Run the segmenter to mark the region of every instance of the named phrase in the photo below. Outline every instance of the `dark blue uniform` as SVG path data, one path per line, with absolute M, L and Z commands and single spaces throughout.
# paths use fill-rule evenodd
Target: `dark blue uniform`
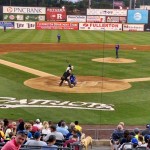
M 58 44 L 60 42 L 61 36 L 59 33 L 57 36 Z
M 70 77 L 70 81 L 72 85 L 73 84 L 75 86 L 77 82 L 76 83 L 76 78 L 74 74 L 73 73 Z
M 120 47 L 119 44 L 117 44 L 115 45 L 116 53 L 116 58 L 119 58 L 118 52 Z

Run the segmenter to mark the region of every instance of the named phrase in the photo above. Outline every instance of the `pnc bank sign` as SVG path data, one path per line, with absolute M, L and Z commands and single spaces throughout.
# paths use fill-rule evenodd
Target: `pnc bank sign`
M 34 107 L 43 108 L 59 108 L 74 109 L 91 110 L 99 110 L 110 111 L 114 111 L 114 105 L 110 104 L 106 104 L 90 102 L 85 102 L 75 101 L 77 102 L 67 101 L 52 100 L 42 99 L 18 99 L 11 97 L 0 97 L 0 109 L 17 108 L 25 107 L 36 108 Z
M 46 12 L 46 8 L 44 7 L 19 7 L 7 6 L 3 6 L 3 13 L 6 13 L 13 14 L 11 13 L 16 14 L 45 14 Z

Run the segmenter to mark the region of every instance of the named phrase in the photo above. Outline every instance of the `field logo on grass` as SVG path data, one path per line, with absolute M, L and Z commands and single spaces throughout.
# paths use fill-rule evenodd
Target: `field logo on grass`
M 6 108 L 4 109 L 11 108 L 28 107 L 33 108 L 34 106 L 34 108 L 38 107 L 43 108 L 62 108 L 75 109 L 96 110 L 113 111 L 114 111 L 114 105 L 110 104 L 106 104 L 90 102 L 83 102 L 75 101 L 77 102 L 65 101 L 54 100 L 40 99 L 18 99 L 11 97 L 0 97 L 0 108 Z

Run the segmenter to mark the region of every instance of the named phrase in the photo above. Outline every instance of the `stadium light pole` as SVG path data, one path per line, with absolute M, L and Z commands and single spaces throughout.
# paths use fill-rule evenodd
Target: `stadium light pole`
M 91 0 L 89 0 L 89 8 L 91 8 Z
M 114 0 L 113 1 L 113 10 L 114 8 Z
M 132 9 L 132 0 L 130 0 L 129 7 L 129 9 Z

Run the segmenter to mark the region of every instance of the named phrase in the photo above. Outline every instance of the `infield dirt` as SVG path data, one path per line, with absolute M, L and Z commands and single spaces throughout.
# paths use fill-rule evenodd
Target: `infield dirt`
M 60 81 L 60 77 L 54 76 L 50 74 L 42 72 L 41 71 L 30 68 L 16 64 L 10 62 L 4 63 L 1 59 L 1 63 L 8 66 L 22 70 L 26 72 L 29 72 L 38 76 L 40 76 L 36 78 L 30 79 L 24 82 L 25 85 L 36 89 L 50 91 L 56 92 L 75 93 L 94 93 L 107 92 L 111 92 L 123 90 L 127 89 L 131 87 L 131 84 L 127 82 L 132 82 L 132 79 L 127 79 L 121 80 L 91 76 L 87 76 L 85 77 L 81 76 L 77 76 L 78 82 L 77 86 L 71 89 L 65 84 L 61 87 L 58 86 Z M 114 45 L 108 44 L 109 45 L 97 44 L 50 44 L 45 43 L 41 44 L 0 44 L 0 53 L 3 54 L 11 52 L 20 52 L 41 51 L 48 51 L 77 50 L 104 50 L 104 48 L 110 50 L 114 50 Z M 122 58 L 118 59 L 112 58 L 98 58 L 92 60 L 95 61 L 106 63 L 131 63 L 136 62 L 135 60 L 131 60 Z M 150 46 L 125 45 L 121 45 L 121 49 L 128 50 L 139 50 L 150 50 Z M 142 81 L 149 80 L 150 79 L 145 79 L 143 78 L 139 80 Z M 138 82 L 138 79 L 134 80 Z

